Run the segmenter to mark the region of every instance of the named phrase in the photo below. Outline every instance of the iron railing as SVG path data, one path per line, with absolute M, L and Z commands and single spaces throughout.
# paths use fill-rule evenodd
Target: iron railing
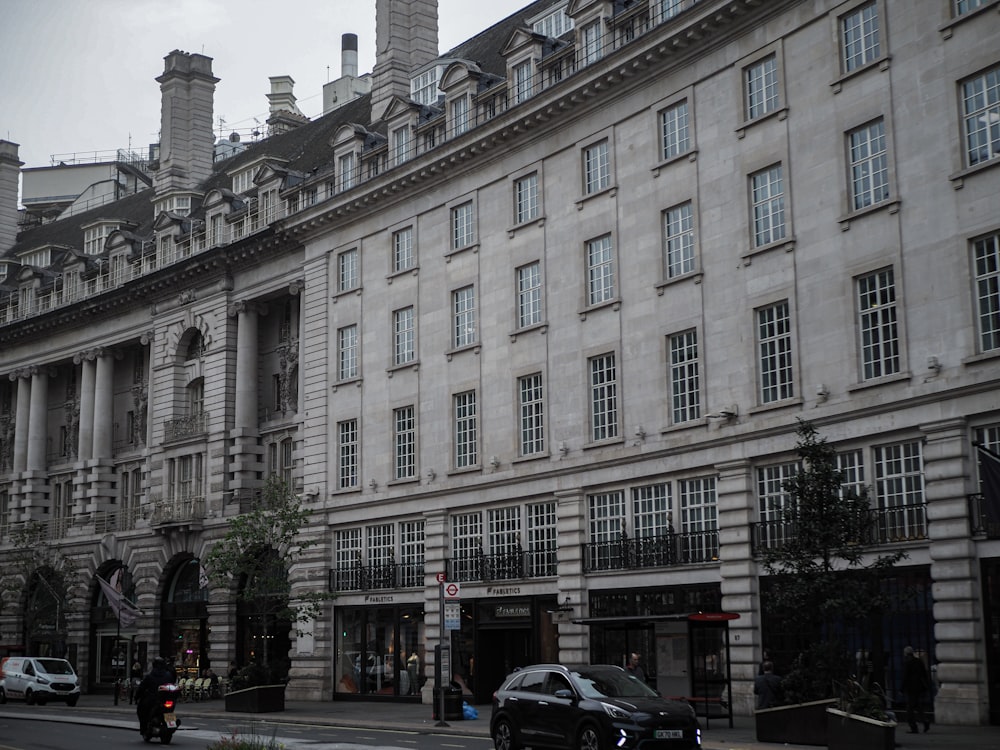
M 406 588 L 418 588 L 424 586 L 424 563 L 387 563 L 366 566 L 359 564 L 343 568 L 334 568 L 329 571 L 329 592 L 380 590 Z
M 1000 539 L 1000 507 L 991 508 L 983 494 L 970 494 L 968 498 L 969 508 L 970 530 L 973 537 L 984 537 L 988 539 Z
M 582 544 L 584 572 L 655 568 L 717 561 L 719 551 L 718 530 L 694 532 L 670 533 L 632 538 L 623 533 L 618 539 Z
M 557 550 L 553 547 L 546 547 L 534 550 L 524 550 L 519 547 L 510 551 L 491 555 L 479 553 L 465 557 L 453 558 L 446 561 L 448 581 L 462 582 L 510 580 L 553 576 L 557 574 Z

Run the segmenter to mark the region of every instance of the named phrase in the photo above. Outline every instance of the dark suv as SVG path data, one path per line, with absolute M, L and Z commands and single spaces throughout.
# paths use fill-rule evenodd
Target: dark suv
M 692 707 L 687 703 L 665 699 L 638 679 L 619 667 L 610 665 L 572 666 L 541 664 L 522 668 L 509 675 L 494 694 L 491 719 L 491 734 L 496 750 L 517 750 L 523 746 L 588 750 L 632 749 L 641 746 L 642 750 L 678 750 L 700 747 L 700 727 Z

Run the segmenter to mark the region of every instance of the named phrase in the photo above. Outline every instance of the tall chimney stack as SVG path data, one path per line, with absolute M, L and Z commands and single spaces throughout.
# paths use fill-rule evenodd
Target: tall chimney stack
M 352 33 L 343 33 L 342 38 L 341 69 L 341 76 L 346 76 L 357 77 L 358 67 L 358 38 L 356 34 Z
M 20 168 L 24 164 L 18 159 L 19 144 L 0 139 L 0 254 L 9 249 L 15 244 L 17 236 L 18 211 L 17 207 Z
M 165 57 L 164 73 L 156 79 L 161 88 L 160 165 L 153 178 L 156 195 L 177 190 L 192 191 L 211 174 L 214 154 L 213 101 L 215 86 L 220 80 L 212 75 L 212 58 L 198 54 L 191 54 L 176 50 Z
M 414 70 L 438 57 L 438 0 L 376 0 L 376 61 L 373 72 L 371 121 L 380 119 L 392 97 L 396 96 L 408 98 L 410 94 L 410 76 Z

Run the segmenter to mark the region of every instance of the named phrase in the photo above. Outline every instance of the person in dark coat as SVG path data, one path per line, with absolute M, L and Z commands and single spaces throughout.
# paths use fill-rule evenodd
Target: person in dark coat
M 754 678 L 754 693 L 756 697 L 756 709 L 765 709 L 781 704 L 781 679 L 778 675 L 774 674 L 772 661 L 764 661 L 761 666 L 761 673 Z
M 156 657 L 153 661 L 151 670 L 143 679 L 136 691 L 137 715 L 140 727 L 140 733 L 144 735 L 150 717 L 157 701 L 157 693 L 159 686 L 173 682 L 171 673 L 168 669 L 166 661 L 161 657 Z
M 920 708 L 922 695 L 930 689 L 929 675 L 923 662 L 915 655 L 914 650 L 910 645 L 904 649 L 904 658 L 901 687 L 906 699 L 907 719 L 910 733 L 918 733 L 918 720 L 922 713 Z M 929 731 L 930 723 L 927 715 L 923 714 L 922 718 L 925 733 Z

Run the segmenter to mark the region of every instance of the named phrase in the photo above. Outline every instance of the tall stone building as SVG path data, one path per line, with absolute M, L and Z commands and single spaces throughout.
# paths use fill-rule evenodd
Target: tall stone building
M 1000 449 L 1000 15 L 997 0 L 539 0 L 448 52 L 438 53 L 436 1 L 378 1 L 376 68 L 352 97 L 311 122 L 295 109 L 290 76 L 272 78 L 270 134 L 223 161 L 213 161 L 211 58 L 171 51 L 161 74 L 162 136 L 151 186 L 97 208 L 17 229 L 18 146 L 0 141 L 0 521 L 0 554 L 12 552 L 16 530 L 37 522 L 52 546 L 89 573 L 56 616 L 29 627 L 17 606 L 0 615 L 0 652 L 68 653 L 93 691 L 110 686 L 122 658 L 166 653 L 188 670 L 256 659 L 262 638 L 288 639 L 292 697 L 427 699 L 434 682 L 434 649 L 446 631 L 453 676 L 483 702 L 510 668 L 538 660 L 615 661 L 639 650 L 658 689 L 750 712 L 753 678 L 765 647 L 781 660 L 782 627 L 761 608 L 761 549 L 783 542 L 783 482 L 796 472 L 796 421 L 809 419 L 835 448 L 849 483 L 871 487 L 871 553 L 902 548 L 908 555 L 884 582 L 896 604 L 857 645 L 883 685 L 898 689 L 903 646 L 912 645 L 938 669 L 937 719 L 971 724 L 1000 720 L 1000 533 L 980 494 L 975 443 Z M 259 628 L 228 591 L 204 586 L 201 560 L 271 474 L 286 478 L 311 514 L 307 533 L 320 541 L 288 571 L 294 589 L 336 593 L 324 616 L 303 636 Z M 116 576 L 143 614 L 121 632 L 93 575 Z M 460 603 L 441 606 L 440 579 L 455 583 Z M 43 585 L 30 580 L 19 603 L 43 597 Z

